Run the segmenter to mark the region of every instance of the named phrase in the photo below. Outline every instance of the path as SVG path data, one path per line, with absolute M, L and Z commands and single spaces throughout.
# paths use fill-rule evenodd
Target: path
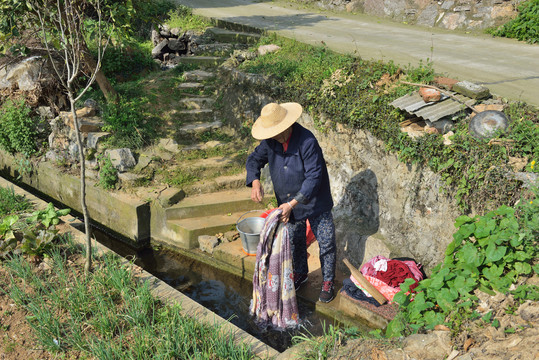
M 514 100 L 521 100 L 539 107 L 539 45 L 531 45 L 510 39 L 493 38 L 489 35 L 472 35 L 456 32 L 394 23 L 368 16 L 343 14 L 339 15 L 310 12 L 259 0 L 176 0 L 177 2 L 193 8 L 196 14 L 229 21 L 276 32 L 280 35 L 313 44 L 320 44 L 322 40 L 333 50 L 343 53 L 356 53 L 364 59 L 391 60 L 403 66 L 410 64 L 416 65 L 421 61 L 432 60 L 436 71 L 451 77 L 483 84 L 489 88 L 494 94 Z

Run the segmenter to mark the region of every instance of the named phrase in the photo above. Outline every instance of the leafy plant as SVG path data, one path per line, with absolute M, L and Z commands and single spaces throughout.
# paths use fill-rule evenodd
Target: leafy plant
M 111 159 L 107 156 L 108 157 L 102 157 L 100 162 L 99 179 L 99 185 L 105 189 L 113 189 L 118 181 L 118 171 L 112 163 Z
M 50 247 L 57 238 L 57 233 L 56 226 L 59 222 L 59 218 L 69 213 L 71 209 L 56 210 L 51 202 L 45 209 L 36 211 L 26 218 L 24 222 L 16 215 L 11 215 L 4 218 L 0 224 L 0 258 L 6 258 L 8 255 L 21 253 L 24 255 L 35 257 L 41 257 Z
M 486 31 L 494 36 L 513 38 L 531 43 L 539 43 L 539 0 L 529 0 L 520 4 L 518 9 L 519 13 L 517 17 L 496 29 L 490 29 Z
M 19 152 L 28 155 L 33 154 L 36 150 L 36 142 L 37 138 L 36 121 L 31 115 L 31 109 L 26 105 L 24 100 L 14 101 L 8 100 L 0 107 L 0 147 L 11 153 Z
M 459 323 L 452 320 L 466 313 L 471 316 L 474 303 L 477 299 L 473 292 L 477 289 L 492 295 L 495 291 L 506 293 L 519 276 L 531 276 L 534 271 L 539 274 L 539 266 L 532 267 L 532 260 L 537 258 L 539 250 L 537 240 L 539 232 L 539 207 L 535 202 L 539 194 L 535 188 L 534 200 L 529 201 L 515 209 L 507 206 L 503 206 L 482 216 L 471 217 L 461 216 L 456 219 L 455 226 L 459 229 L 453 234 L 454 241 L 447 247 L 444 262 L 434 269 L 431 278 L 421 281 L 415 289 L 416 293 L 410 295 L 409 286 L 414 282 L 408 279 L 401 285 L 401 291 L 395 295 L 394 300 L 402 306 L 399 315 L 388 325 L 386 335 L 391 336 L 399 336 L 408 332 L 415 332 L 422 328 L 430 329 L 439 324 L 446 323 L 450 326 Z M 518 292 L 519 296 L 533 298 L 537 296 L 528 288 L 520 288 Z

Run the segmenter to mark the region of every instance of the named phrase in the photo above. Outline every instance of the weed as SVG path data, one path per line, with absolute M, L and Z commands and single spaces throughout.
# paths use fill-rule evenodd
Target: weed
M 31 202 L 24 196 L 19 195 L 15 193 L 13 187 L 5 188 L 0 186 L 0 217 L 10 214 L 15 214 L 23 212 L 32 208 Z
M 104 156 L 100 158 L 99 183 L 101 187 L 105 189 L 113 189 L 118 181 L 118 170 L 114 166 L 109 156 L 105 157 Z
M 30 155 L 36 152 L 37 131 L 36 126 L 36 120 L 31 115 L 31 109 L 26 105 L 24 100 L 17 101 L 7 100 L 0 108 L 0 147 L 8 152 L 13 153 L 19 152 L 26 155 Z
M 195 15 L 192 13 L 192 9 L 186 6 L 182 5 L 178 5 L 175 9 L 170 10 L 168 14 L 168 18 L 166 21 L 167 25 L 171 28 L 179 28 L 184 31 L 191 30 L 196 30 L 201 31 L 211 26 L 211 23 L 201 16 Z

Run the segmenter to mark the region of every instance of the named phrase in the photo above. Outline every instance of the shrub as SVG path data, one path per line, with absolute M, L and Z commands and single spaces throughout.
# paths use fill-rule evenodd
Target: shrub
M 149 119 L 145 114 L 142 107 L 146 104 L 147 100 L 143 98 L 135 99 L 127 99 L 121 96 L 117 103 L 107 103 L 103 111 L 103 120 L 105 124 L 102 130 L 112 132 L 112 136 L 106 141 L 109 145 L 117 147 L 140 148 L 154 136 L 156 132 L 155 125 L 151 123 Z
M 513 38 L 531 43 L 539 43 L 539 0 L 529 0 L 522 3 L 519 7 L 519 16 L 496 29 L 491 29 L 486 32 L 488 32 L 495 36 Z
M 118 81 L 125 81 L 132 78 L 146 69 L 153 69 L 156 65 L 151 56 L 151 46 L 150 42 L 139 43 L 134 41 L 131 41 L 123 46 L 108 47 L 102 60 L 102 69 L 105 75 L 110 79 L 114 79 Z
M 9 152 L 14 153 L 18 152 L 27 155 L 33 154 L 36 150 L 37 132 L 35 119 L 31 117 L 31 109 L 25 104 L 24 100 L 17 101 L 7 100 L 0 109 L 0 147 Z

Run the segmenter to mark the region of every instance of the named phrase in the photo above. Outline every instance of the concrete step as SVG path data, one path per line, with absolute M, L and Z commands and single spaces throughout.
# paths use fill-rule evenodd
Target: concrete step
M 185 64 L 193 65 L 204 68 L 209 67 L 214 67 L 219 65 L 227 59 L 219 56 L 183 56 L 178 58 L 178 63 Z
M 188 97 L 190 98 L 185 98 L 180 100 L 180 103 L 186 108 L 191 110 L 198 109 L 205 109 L 214 105 L 215 101 L 215 99 L 207 97 Z
M 222 127 L 223 125 L 221 121 L 214 121 L 212 122 L 197 122 L 185 125 L 179 128 L 178 130 L 181 135 L 186 135 L 205 132 L 206 131 L 218 129 Z
M 197 168 L 202 169 L 220 169 L 224 171 L 239 163 L 237 161 L 229 157 L 225 156 L 220 156 L 218 157 L 214 157 L 203 159 L 184 160 L 181 164 L 182 168 L 189 169 Z
M 171 207 L 166 209 L 166 216 L 167 220 L 175 220 L 222 214 L 227 214 L 233 212 L 244 212 L 261 207 L 250 199 L 250 189 L 245 187 L 244 188 L 233 190 L 229 190 L 198 195 L 188 196 L 177 204 Z
M 216 215 L 203 216 L 192 218 L 172 220 L 168 220 L 166 222 L 168 229 L 176 234 L 175 239 L 175 245 L 182 248 L 192 249 L 198 247 L 198 237 L 201 235 L 213 235 L 236 229 L 237 220 L 246 212 L 232 212 Z M 259 213 L 255 214 L 253 212 L 253 216 L 258 216 L 262 213 L 262 209 Z
M 210 28 L 208 30 L 216 41 L 226 43 L 235 43 L 252 44 L 257 42 L 260 38 L 260 34 L 251 33 L 245 32 L 240 32 L 219 28 Z

